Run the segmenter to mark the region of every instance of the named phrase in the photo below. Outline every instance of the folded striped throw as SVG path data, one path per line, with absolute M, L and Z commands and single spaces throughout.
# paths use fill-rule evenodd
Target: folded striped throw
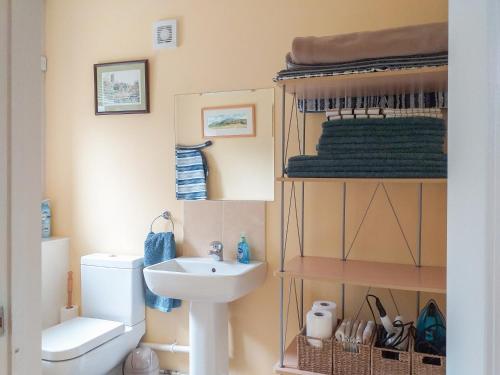
M 201 150 L 177 149 L 176 152 L 176 196 L 178 200 L 207 200 L 207 186 L 208 166 Z

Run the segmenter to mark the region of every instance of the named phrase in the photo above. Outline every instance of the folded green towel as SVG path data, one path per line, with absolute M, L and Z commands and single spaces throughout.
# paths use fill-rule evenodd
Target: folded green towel
M 319 155 L 343 155 L 350 156 L 367 153 L 379 153 L 381 152 L 390 154 L 395 153 L 422 153 L 443 154 L 443 145 L 437 144 L 416 144 L 400 146 L 402 145 L 365 145 L 361 144 L 335 145 L 317 145 L 316 148 Z
M 339 168 L 346 168 L 362 166 L 363 167 L 388 167 L 386 168 L 399 167 L 441 167 L 446 164 L 446 160 L 425 160 L 421 159 L 407 160 L 381 159 L 353 159 L 349 160 L 345 159 L 344 160 L 322 159 L 309 159 L 307 160 L 289 160 L 288 164 L 289 168 L 305 167 L 322 168 L 328 168 L 332 167 Z
M 389 145 L 405 143 L 412 143 L 417 142 L 422 143 L 443 144 L 444 140 L 442 136 L 427 135 L 417 136 L 401 136 L 389 136 L 385 137 L 381 136 L 368 136 L 346 137 L 333 137 L 321 136 L 319 140 L 319 145 L 328 144 L 384 144 Z
M 331 166 L 323 165 L 299 165 L 289 164 L 287 168 L 287 172 L 304 171 L 375 171 L 446 171 L 446 163 L 440 165 L 386 165 L 382 164 L 378 165 L 365 165 L 361 164 L 355 165 L 329 165 Z
M 323 156 L 301 155 L 292 157 L 288 160 L 287 173 L 290 176 L 298 176 L 304 174 L 311 176 L 333 175 L 331 176 L 341 175 L 347 173 L 356 173 L 360 176 L 371 173 L 375 173 L 381 175 L 390 173 L 392 177 L 396 174 L 414 174 L 414 176 L 445 176 L 447 171 L 447 158 L 445 154 L 434 155 L 434 159 L 424 159 L 420 158 L 408 159 L 380 158 L 355 158 L 347 159 L 329 156 L 327 157 Z
M 359 136 L 424 136 L 428 135 L 444 137 L 445 133 L 445 129 L 418 129 L 411 127 L 405 127 L 390 128 L 382 127 L 381 128 L 375 127 L 358 126 L 360 127 L 347 127 L 325 128 L 322 132 L 322 136 L 346 137 Z
M 294 155 L 296 156 L 289 157 L 289 161 L 295 162 L 300 161 L 333 161 L 349 159 L 355 159 L 359 158 L 364 159 L 372 159 L 375 157 L 369 157 L 370 155 L 365 156 L 361 155 L 358 157 L 338 155 L 327 156 L 309 155 Z M 390 152 L 386 153 L 379 153 L 383 156 L 379 159 L 396 159 L 394 160 L 414 158 L 413 155 L 417 155 L 417 159 L 426 159 L 426 156 L 429 156 L 428 160 L 447 160 L 447 155 L 443 153 L 401 153 L 395 155 L 402 156 L 402 158 L 391 158 L 394 154 Z
M 322 147 L 318 153 L 318 157 L 327 158 L 340 160 L 347 159 L 351 160 L 354 159 L 384 159 L 407 160 L 418 160 L 422 159 L 429 160 L 443 160 L 443 157 L 446 158 L 446 155 L 441 152 L 420 152 L 420 149 L 416 149 L 412 151 L 408 152 L 365 152 L 361 151 L 356 153 L 344 153 L 340 152 L 334 153 L 335 152 L 322 151 Z
M 314 172 L 299 171 L 295 172 L 289 172 L 287 177 L 314 178 L 446 178 L 448 174 L 444 171 L 438 172 L 428 171 L 424 172 L 418 171 L 402 171 L 380 172 L 367 171 L 333 172 Z
M 444 127 L 444 122 L 442 119 L 427 117 L 402 117 L 400 118 L 390 118 L 376 119 L 372 118 L 364 119 L 346 119 L 327 121 L 322 124 L 323 128 L 340 127 L 352 126 L 353 127 L 357 126 L 382 127 L 405 127 L 424 128 L 431 129 L 429 128 L 439 129 Z

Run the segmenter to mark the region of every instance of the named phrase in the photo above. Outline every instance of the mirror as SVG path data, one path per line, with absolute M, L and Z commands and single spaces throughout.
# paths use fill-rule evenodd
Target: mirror
M 209 171 L 207 188 L 209 200 L 249 200 L 270 201 L 274 200 L 274 106 L 275 94 L 273 88 L 209 93 L 175 95 L 175 114 L 176 144 L 185 145 L 196 145 L 211 139 L 214 144 L 202 150 L 208 162 Z

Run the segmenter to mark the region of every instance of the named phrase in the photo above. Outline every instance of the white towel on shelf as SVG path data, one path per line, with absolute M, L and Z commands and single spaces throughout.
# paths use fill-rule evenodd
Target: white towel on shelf
M 326 111 L 325 113 L 326 117 L 335 116 L 336 116 L 340 115 L 340 111 L 337 109 L 338 110 L 332 109 L 334 110 Z
M 368 115 L 377 115 L 381 113 L 381 108 L 377 107 L 370 107 L 372 108 L 367 108 L 367 111 L 366 111 Z
M 344 108 L 340 109 L 340 114 L 342 115 L 346 115 L 353 114 L 353 109 L 351 108 Z
M 354 114 L 357 115 L 363 115 L 367 113 L 367 109 L 365 108 L 355 108 L 354 110 Z
M 342 119 L 342 115 L 331 115 L 333 116 L 328 116 L 327 119 L 329 121 L 339 120 Z

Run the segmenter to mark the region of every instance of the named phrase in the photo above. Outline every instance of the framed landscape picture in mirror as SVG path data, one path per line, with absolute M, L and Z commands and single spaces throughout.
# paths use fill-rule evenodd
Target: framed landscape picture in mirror
M 244 104 L 242 105 L 233 105 L 214 107 L 210 107 L 202 108 L 202 129 L 204 138 L 221 137 L 255 137 L 256 134 L 255 129 L 255 104 Z
M 96 115 L 124 114 L 145 113 L 149 113 L 149 105 L 148 60 L 138 60 L 134 61 L 94 64 L 94 80 L 95 112 Z

